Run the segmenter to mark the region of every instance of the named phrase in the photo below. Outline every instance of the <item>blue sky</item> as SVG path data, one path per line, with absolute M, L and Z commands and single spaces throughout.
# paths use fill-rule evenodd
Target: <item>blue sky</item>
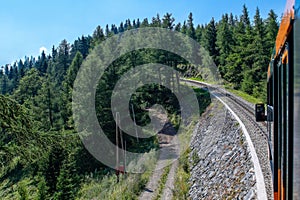
M 66 39 L 71 43 L 77 38 L 83 35 L 91 35 L 98 24 L 103 27 L 107 24 L 114 24 L 119 25 L 121 21 L 137 19 L 141 21 L 147 17 L 149 21 L 158 13 L 161 17 L 167 12 L 171 13 L 177 22 L 182 22 L 187 19 L 189 12 L 193 12 L 194 24 L 204 24 L 209 22 L 213 16 L 218 21 L 224 13 L 232 13 L 239 16 L 241 14 L 243 4 L 246 4 L 252 21 L 256 6 L 260 9 L 262 17 L 266 18 L 269 11 L 273 8 L 279 19 L 285 7 L 285 0 L 209 0 L 144 0 L 140 1 L 136 0 L 112 0 L 108 1 L 96 0 L 46 0 L 42 1 L 38 0 L 6 0 L 1 2 L 0 11 L 0 66 L 28 56 L 38 56 L 41 48 L 51 49 L 52 45 L 58 46 L 61 40 Z

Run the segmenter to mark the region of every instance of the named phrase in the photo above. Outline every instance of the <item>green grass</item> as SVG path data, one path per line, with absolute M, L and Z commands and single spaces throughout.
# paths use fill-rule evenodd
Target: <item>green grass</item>
M 189 80 L 192 80 L 199 81 L 203 82 L 204 80 L 198 77 L 194 77 L 190 78 L 186 78 Z
M 146 170 L 142 173 L 129 173 L 125 175 L 121 175 L 118 183 L 117 178 L 113 171 L 105 176 L 98 175 L 96 174 L 91 177 L 88 177 L 84 184 L 82 186 L 78 194 L 77 200 L 94 199 L 112 200 L 127 199 L 137 199 L 144 188 L 153 172 L 156 162 L 157 156 L 155 151 L 152 151 L 145 156 L 145 160 L 143 164 L 135 163 L 131 163 L 131 167 L 132 165 L 138 169 L 142 168 Z
M 262 99 L 256 98 L 244 92 L 239 90 L 235 90 L 230 87 L 231 86 L 225 85 L 225 89 L 230 92 L 238 96 L 239 96 L 245 100 L 249 102 L 254 104 L 258 103 L 262 103 L 263 101 Z M 195 77 L 191 77 L 193 78 L 188 78 L 188 80 L 192 80 L 206 82 L 203 79 Z
M 177 171 L 176 171 L 173 195 L 173 199 L 176 200 L 186 199 L 187 200 L 189 199 L 189 193 L 190 185 L 189 181 L 190 175 L 189 156 L 191 149 L 189 148 L 180 156 L 179 161 L 179 163 Z
M 226 90 L 240 97 L 249 102 L 254 104 L 258 103 L 262 103 L 263 101 L 260 99 L 254 97 L 242 91 L 236 90 L 226 87 L 225 88 Z
M 190 174 L 190 165 L 197 162 L 198 159 L 199 161 L 199 157 L 195 155 L 193 157 L 193 163 L 190 163 L 189 159 L 191 151 L 190 147 L 190 143 L 193 132 L 198 121 L 198 116 L 193 116 L 195 117 L 190 124 L 186 127 L 184 127 L 185 133 L 178 136 L 181 145 L 179 162 L 178 167 L 176 171 L 174 186 L 173 197 L 174 200 L 180 200 L 185 199 L 189 200 L 189 190 L 191 186 L 189 182 Z M 194 91 L 195 92 L 199 102 L 199 109 L 200 115 L 202 114 L 211 103 L 211 101 L 210 96 L 208 92 L 202 89 L 193 87 Z
M 157 200 L 161 199 L 161 197 L 164 187 L 165 189 L 165 185 L 167 181 L 167 180 L 170 170 L 170 169 L 172 165 L 169 165 L 165 167 L 162 175 L 159 182 L 156 195 L 154 199 L 153 197 L 153 200 Z

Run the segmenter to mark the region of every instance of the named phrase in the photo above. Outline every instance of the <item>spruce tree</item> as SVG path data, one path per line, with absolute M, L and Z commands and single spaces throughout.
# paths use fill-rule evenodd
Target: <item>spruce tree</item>
M 193 22 L 193 16 L 191 12 L 190 13 L 188 17 L 187 24 L 187 35 L 193 39 L 196 39 L 196 34 Z
M 274 42 L 276 39 L 277 34 L 279 26 L 278 27 L 277 16 L 274 11 L 275 10 L 270 10 L 268 17 L 265 22 L 266 30 L 266 45 L 267 51 L 269 51 L 270 56 L 272 52 L 274 47 Z
M 174 23 L 175 19 L 171 16 L 173 15 L 169 13 L 166 13 L 164 16 L 163 20 L 162 18 L 162 27 L 165 28 L 172 30 L 174 27 Z
M 79 187 L 80 179 L 79 175 L 77 173 L 76 161 L 73 153 L 72 153 L 68 155 L 68 156 L 63 162 L 57 180 L 56 188 L 56 192 L 53 199 L 58 200 L 75 199 L 77 191 Z
M 148 18 L 144 18 L 141 24 L 141 27 L 148 27 L 149 25 Z
M 60 107 L 61 114 L 63 121 L 64 126 L 67 130 L 68 129 L 73 127 L 72 112 L 72 107 L 71 103 L 72 101 L 72 97 L 73 85 L 77 75 L 77 73 L 83 61 L 83 57 L 81 53 L 77 52 L 70 66 L 64 79 L 61 97 L 60 102 L 61 100 Z
M 218 54 L 218 52 L 216 46 L 217 37 L 217 33 L 216 26 L 214 18 L 212 18 L 210 22 L 205 28 L 205 30 L 203 38 L 203 47 L 208 51 L 210 56 L 212 56 L 213 59 L 218 66 L 217 58 Z
M 218 59 L 219 66 L 221 70 L 221 75 L 223 75 L 225 74 L 225 70 L 223 69 L 226 64 L 226 58 L 232 53 L 232 49 L 234 45 L 233 35 L 231 29 L 229 28 L 228 15 L 226 14 L 222 16 L 222 19 L 218 26 L 217 35 L 217 39 L 216 43 L 219 54 Z

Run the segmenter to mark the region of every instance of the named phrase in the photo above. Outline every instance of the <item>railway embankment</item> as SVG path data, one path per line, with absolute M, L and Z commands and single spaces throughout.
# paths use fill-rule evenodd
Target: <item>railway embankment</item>
M 245 137 L 239 124 L 232 115 L 220 101 L 213 100 L 212 104 L 202 116 L 197 129 L 194 133 L 191 142 L 191 148 L 192 150 L 190 154 L 191 173 L 190 182 L 191 187 L 189 193 L 191 199 L 257 199 L 257 188 L 254 167 L 248 145 Z

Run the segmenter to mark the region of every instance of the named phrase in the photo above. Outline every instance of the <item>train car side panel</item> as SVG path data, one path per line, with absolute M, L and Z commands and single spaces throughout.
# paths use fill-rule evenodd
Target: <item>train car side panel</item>
M 300 116 L 300 36 L 299 38 L 300 32 L 300 20 L 299 22 L 300 1 L 298 0 L 297 0 L 294 7 L 295 11 L 295 17 L 296 19 L 294 23 L 294 75 L 294 103 L 293 107 L 294 109 L 293 130 L 294 128 L 293 134 L 294 132 L 293 140 L 294 144 L 293 145 L 293 153 L 294 151 L 293 160 L 293 168 L 294 172 L 293 181 L 293 199 L 300 199 L 300 120 L 299 122 Z

